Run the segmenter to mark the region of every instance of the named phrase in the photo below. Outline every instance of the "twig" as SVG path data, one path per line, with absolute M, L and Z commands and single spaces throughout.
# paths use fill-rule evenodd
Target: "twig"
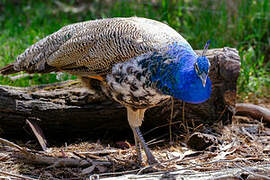
M 234 165 L 243 170 L 247 172 L 256 177 L 262 178 L 268 180 L 270 180 L 270 177 L 263 175 L 255 173 L 241 166 L 234 162 L 233 163 Z
M 152 145 L 163 142 L 167 141 L 164 139 L 159 140 L 153 139 L 153 142 L 149 143 L 146 144 L 150 146 L 151 145 Z M 151 139 L 151 141 L 152 141 L 152 140 Z
M 145 136 L 147 134 L 148 134 L 153 131 L 160 128 L 164 127 L 169 126 L 169 123 L 165 124 L 164 124 L 153 128 L 142 134 Z M 171 125 L 173 125 L 178 124 L 183 122 L 181 121 L 175 121 L 177 122 L 172 122 Z
M 91 159 L 88 159 L 75 152 L 72 152 L 74 155 L 78 157 L 87 161 L 93 162 L 92 161 Z
M 23 158 L 24 158 L 27 160 L 37 164 L 42 164 L 51 165 L 48 167 L 55 167 L 72 166 L 84 166 L 92 163 L 90 163 L 84 160 L 75 159 L 67 158 L 49 157 L 44 156 L 36 154 L 29 152 L 28 151 L 12 142 L 9 141 L 2 138 L 0 138 L 0 143 L 2 143 L 8 145 L 17 149 L 23 154 Z
M 152 139 L 146 143 L 146 144 L 150 146 L 150 145 L 155 144 L 161 141 L 161 142 L 166 140 L 160 138 L 164 138 L 164 137 L 168 135 L 166 134 L 162 134 L 164 135 L 161 135 L 153 139 Z M 158 140 L 159 139 L 161 140 Z
M 224 114 L 227 108 L 225 107 L 221 113 L 220 114 L 218 118 L 217 122 L 219 122 Z
M 39 180 L 34 178 L 33 178 L 21 175 L 14 174 L 9 172 L 7 172 L 0 170 L 0 174 L 1 174 L 14 177 L 23 179 L 28 180 Z
M 101 155 L 99 154 L 104 155 L 114 153 L 119 153 L 119 151 L 123 152 L 127 152 L 127 150 L 123 150 L 113 149 L 111 150 L 106 150 L 98 151 L 94 151 L 90 152 L 92 151 L 86 152 L 75 152 L 78 154 L 88 154 L 97 155 Z
M 38 125 L 38 124 L 33 121 L 26 119 L 26 123 L 29 125 L 37 139 L 43 150 L 44 151 L 48 150 L 47 149 L 47 142 L 45 138 L 44 134 L 42 130 Z
M 30 77 L 31 78 L 35 75 L 31 74 L 27 74 L 23 73 L 25 74 L 21 74 L 14 76 L 8 75 L 8 78 L 13 81 L 23 78 Z
M 104 173 L 98 175 L 101 176 L 108 176 L 119 175 L 123 175 L 133 173 L 138 173 L 136 172 L 140 171 L 141 168 L 132 170 L 118 172 Z
M 188 137 L 190 134 L 187 120 L 185 118 L 185 102 L 183 101 L 182 115 L 182 120 L 184 124 L 185 132 L 186 130 Z
M 193 128 L 193 132 L 195 132 L 200 128 L 204 126 L 204 124 L 199 124 L 197 127 Z
M 27 155 L 31 154 L 25 150 L 25 149 L 14 143 L 2 138 L 0 138 L 0 143 L 5 144 L 9 146 L 13 147 L 17 149 L 23 153 Z
M 144 171 L 153 167 L 152 165 L 150 166 L 143 167 L 135 174 L 138 175 L 139 175 Z
M 196 166 L 201 166 L 211 164 L 225 162 L 234 162 L 242 160 L 245 160 L 243 159 L 238 159 L 228 160 L 224 160 L 220 159 L 222 160 L 210 161 L 211 162 L 206 162 L 198 164 L 197 164 L 190 166 L 179 169 L 167 171 L 162 171 L 151 173 L 148 174 L 159 174 L 171 172 L 175 172 L 179 171 L 192 169 L 198 167 Z
M 169 122 L 169 131 L 170 143 L 172 143 L 172 123 L 173 115 L 174 101 L 172 97 L 171 98 L 171 112 Z
M 243 133 L 249 137 L 254 141 L 257 139 L 249 133 L 244 127 L 241 127 L 240 130 L 242 130 Z
M 175 170 L 167 171 L 161 171 L 147 174 L 149 175 L 153 175 L 166 173 L 171 172 L 178 172 L 176 171 L 186 170 L 194 168 L 198 166 L 201 166 L 209 164 L 224 162 L 235 162 L 244 159 L 237 159 L 233 160 L 220 160 L 208 162 L 198 164 L 183 168 Z M 163 165 L 160 163 L 153 163 L 155 164 L 150 165 L 137 169 L 126 171 L 111 173 L 107 173 L 99 174 L 99 176 L 106 176 L 119 175 L 123 175 L 132 173 L 136 173 L 138 175 L 143 171 L 147 169 L 152 168 L 155 166 L 159 165 Z M 179 156 L 168 161 L 165 162 L 167 162 L 180 158 Z

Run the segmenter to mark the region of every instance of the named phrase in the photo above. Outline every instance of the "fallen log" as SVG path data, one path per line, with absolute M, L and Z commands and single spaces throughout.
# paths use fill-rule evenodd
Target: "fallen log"
M 126 111 L 124 107 L 117 103 L 107 98 L 100 89 L 98 81 L 93 81 L 92 84 L 93 89 L 89 91 L 81 87 L 81 84 L 77 81 L 69 81 L 60 83 L 23 88 L 7 86 L 0 86 L 0 136 L 15 136 L 20 139 L 25 132 L 26 119 L 35 119 L 43 131 L 46 137 L 60 138 L 77 137 L 83 137 L 87 136 L 96 139 L 106 136 L 110 138 L 115 134 L 122 134 L 128 131 L 131 138 L 132 136 L 126 117 Z M 179 100 L 174 100 L 174 106 L 173 121 L 182 121 L 182 112 L 184 112 L 184 117 L 189 123 L 190 128 L 194 128 L 197 125 L 203 123 L 212 123 L 218 121 L 229 122 L 234 112 L 236 96 L 236 84 L 240 69 L 240 58 L 236 49 L 230 48 L 210 49 L 206 55 L 209 59 L 211 63 L 211 68 L 209 74 L 212 84 L 212 91 L 211 98 L 206 102 L 195 105 L 186 103 L 183 110 L 183 102 Z M 171 101 L 162 106 L 153 108 L 146 112 L 145 121 L 142 128 L 145 130 L 167 123 L 171 112 Z M 201 50 L 196 52 L 200 54 Z M 121 138 L 127 138 L 127 136 Z

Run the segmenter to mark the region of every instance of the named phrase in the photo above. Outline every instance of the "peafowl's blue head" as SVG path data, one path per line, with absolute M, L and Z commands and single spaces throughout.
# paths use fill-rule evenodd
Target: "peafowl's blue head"
M 156 54 L 152 56 L 147 65 L 151 73 L 150 79 L 160 91 L 164 94 L 170 95 L 178 99 L 191 103 L 201 103 L 205 101 L 210 98 L 211 92 L 211 82 L 208 76 L 210 65 L 209 60 L 205 56 L 205 54 L 209 45 L 210 41 L 208 41 L 205 46 L 204 50 L 201 56 L 197 56 L 190 45 L 185 42 L 176 43 L 171 46 L 170 47 L 166 57 L 159 54 Z
M 210 68 L 210 63 L 206 56 L 205 55 L 206 52 L 210 43 L 210 39 L 206 44 L 203 51 L 202 55 L 198 57 L 195 63 L 194 67 L 197 75 L 198 75 L 202 82 L 203 86 L 204 88 L 207 80 L 208 73 Z

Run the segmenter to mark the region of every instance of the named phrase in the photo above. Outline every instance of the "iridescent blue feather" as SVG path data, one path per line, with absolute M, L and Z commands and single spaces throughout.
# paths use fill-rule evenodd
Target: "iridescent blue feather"
M 161 54 L 157 53 L 153 54 L 150 61 L 143 63 L 144 64 L 146 63 L 149 71 L 151 72 L 150 75 L 151 84 L 155 86 L 164 94 L 170 95 L 178 99 L 191 103 L 200 103 L 206 101 L 210 97 L 211 93 L 211 80 L 207 77 L 206 83 L 204 88 L 200 78 L 196 72 L 194 66 L 198 59 L 207 58 L 203 56 L 198 57 L 193 50 L 189 44 L 183 43 L 174 43 L 165 54 Z M 199 63 L 200 70 L 208 74 L 208 70 L 209 66 L 207 59 Z

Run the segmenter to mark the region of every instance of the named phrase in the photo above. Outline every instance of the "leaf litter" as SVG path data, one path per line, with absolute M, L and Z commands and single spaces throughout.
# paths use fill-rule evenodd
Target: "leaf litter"
M 37 151 L 34 147 L 28 148 L 23 144 L 14 145 L 0 141 L 0 179 L 17 179 L 20 177 L 22 179 L 86 179 L 90 177 L 96 176 L 96 178 L 116 176 L 127 174 L 142 174 L 162 172 L 169 172 L 187 169 L 199 172 L 217 171 L 226 168 L 253 166 L 269 164 L 270 160 L 270 128 L 265 126 L 261 121 L 247 117 L 241 116 L 234 116 L 232 120 L 232 124 L 221 126 L 214 126 L 215 130 L 219 135 L 215 137 L 217 141 L 204 150 L 193 150 L 187 146 L 186 142 L 177 140 L 171 145 L 167 142 L 160 146 L 155 145 L 151 147 L 153 153 L 160 163 L 150 166 L 145 161 L 142 167 L 138 166 L 136 162 L 136 152 L 135 147 L 128 142 L 118 142 L 121 146 L 117 148 L 97 142 L 96 143 L 84 142 L 67 145 L 63 147 L 51 147 L 44 151 Z M 144 161 L 146 158 L 145 153 L 143 155 Z

